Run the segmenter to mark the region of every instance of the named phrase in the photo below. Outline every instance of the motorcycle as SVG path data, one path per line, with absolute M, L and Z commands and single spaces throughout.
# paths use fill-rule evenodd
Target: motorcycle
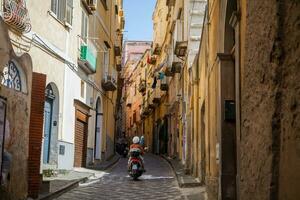
M 130 169 L 129 170 L 129 175 L 134 179 L 132 180 L 136 180 L 142 175 L 144 171 L 142 163 L 143 162 L 140 157 L 141 152 L 139 151 L 137 151 L 133 150 L 135 151 L 130 151 L 129 165 Z
M 127 157 L 129 150 L 128 146 L 126 145 L 128 144 L 121 144 L 121 154 L 125 159 Z

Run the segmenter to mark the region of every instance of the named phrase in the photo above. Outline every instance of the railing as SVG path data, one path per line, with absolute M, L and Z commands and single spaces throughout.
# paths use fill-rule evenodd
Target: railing
M 30 20 L 26 6 L 25 0 L 5 0 L 4 3 L 4 10 L 3 17 L 5 22 L 20 32 L 29 32 L 31 31 L 31 27 Z
M 118 75 L 117 71 L 112 67 L 114 66 L 112 66 L 108 68 L 108 66 L 103 68 L 106 69 L 104 73 L 103 72 L 102 86 L 104 90 L 109 91 L 113 91 L 117 89 L 117 81 Z
M 102 78 L 110 77 L 114 80 L 117 81 L 118 75 L 118 73 L 114 67 L 113 66 L 107 67 L 109 66 L 103 68 L 106 69 L 104 73 L 104 77 Z
M 140 80 L 140 82 L 138 88 L 139 92 L 143 94 L 145 93 L 146 89 L 146 81 L 144 80 Z

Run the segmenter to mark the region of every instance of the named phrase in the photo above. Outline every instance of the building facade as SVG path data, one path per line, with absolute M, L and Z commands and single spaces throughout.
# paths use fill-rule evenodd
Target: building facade
M 299 51 L 299 46 L 295 45 L 295 41 L 298 41 L 294 21 L 299 15 L 299 3 L 284 1 L 218 1 L 209 0 L 198 54 L 192 68 L 192 73 L 195 78 L 194 91 L 198 93 L 197 99 L 193 97 L 194 107 L 198 113 L 197 128 L 200 147 L 200 177 L 207 187 L 208 199 L 298 199 L 300 194 L 297 188 L 299 181 L 299 157 L 295 154 L 298 148 L 296 136 L 298 124 L 293 122 L 291 116 L 297 117 L 299 113 L 294 99 L 298 97 L 294 87 L 299 84 L 294 77 L 300 71 L 295 68 L 299 64 L 299 60 L 294 53 Z
M 300 4 L 294 1 L 250 1 L 246 0 L 228 1 L 211 0 L 207 1 L 171 1 L 157 1 L 153 16 L 154 29 L 152 50 L 149 54 L 146 69 L 150 74 L 145 77 L 146 89 L 140 94 L 144 97 L 140 109 L 144 133 L 152 132 L 152 152 L 179 159 L 185 167 L 185 173 L 195 176 L 207 187 L 208 199 L 298 199 L 300 194 L 297 188 L 299 181 L 299 164 L 297 132 L 299 124 L 295 121 L 299 115 L 297 99 L 299 83 L 297 76 L 299 61 L 298 56 L 299 49 L 297 28 Z
M 8 30 L 8 37 L 3 37 L 4 51 L 9 52 L 11 48 L 15 53 L 10 54 L 1 60 L 11 64 L 16 71 L 20 72 L 18 84 L 12 84 L 10 67 L 6 73 L 8 78 L 1 78 L 2 87 L 6 86 L 13 91 L 21 91 L 28 96 L 20 95 L 25 99 L 21 111 L 17 113 L 25 113 L 24 122 L 28 121 L 29 127 L 19 127 L 18 130 L 24 130 L 24 138 L 17 138 L 15 133 L 5 133 L 0 135 L 8 135 L 4 143 L 9 160 L 9 165 L 7 171 L 10 175 L 11 179 L 5 182 L 4 190 L 7 198 L 18 199 L 28 197 L 37 197 L 39 189 L 40 175 L 43 170 L 71 170 L 75 167 L 89 167 L 114 156 L 116 97 L 117 83 L 121 62 L 124 17 L 121 0 L 109 1 L 61 1 L 51 0 L 43 1 L 43 6 L 32 1 L 1 0 L 1 19 L 6 23 L 1 23 L 1 36 L 6 35 L 5 31 Z M 27 156 L 15 154 L 13 148 L 17 144 L 24 147 L 23 152 L 29 152 Z M 14 100 L 9 99 L 9 95 L 0 93 L 7 99 L 9 110 Z M 6 122 L 11 126 L 10 130 L 17 130 L 13 126 L 14 122 Z M 5 63 L 1 63 L 2 71 L 7 69 Z M 24 12 L 15 12 L 16 5 Z M 22 57 L 16 57 L 24 54 L 27 60 Z M 25 165 L 17 167 L 18 163 L 22 163 Z M 18 179 L 21 184 L 14 183 Z M 26 160 L 20 160 L 21 156 Z M 25 180 L 19 180 L 21 176 Z
M 120 132 L 130 138 L 132 137 L 134 133 L 142 134 L 142 124 L 140 124 L 140 107 L 142 100 L 140 94 L 138 92 L 142 69 L 141 68 L 141 60 L 146 58 L 145 52 L 149 49 L 151 49 L 152 42 L 148 41 L 125 41 L 123 46 L 122 71 L 122 88 L 121 97 L 118 102 L 120 107 L 119 112 L 118 111 L 119 117 L 117 123 L 120 128 Z M 134 126 L 133 119 L 133 115 L 135 112 L 135 124 L 139 123 L 139 130 L 136 129 L 136 125 Z M 135 127 L 135 132 L 132 127 Z M 129 121 L 131 117 L 131 122 Z

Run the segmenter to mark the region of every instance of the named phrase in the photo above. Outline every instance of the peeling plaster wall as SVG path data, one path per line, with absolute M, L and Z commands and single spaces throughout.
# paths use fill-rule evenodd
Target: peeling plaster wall
M 19 92 L 2 85 L 0 85 L 0 96 L 7 98 L 6 125 L 6 131 L 5 150 L 11 155 L 10 172 L 10 179 L 4 189 L 5 193 L 0 191 L 0 199 L 25 199 L 27 195 L 27 172 L 28 166 L 27 166 L 29 135 L 30 106 L 31 92 L 32 68 L 31 58 L 27 53 L 19 57 L 15 55 L 11 45 L 6 26 L 0 18 L 0 71 L 2 72 L 4 67 L 9 60 L 14 60 L 18 63 L 20 68 L 24 71 L 24 76 L 26 80 L 23 84 L 27 85 L 27 92 Z

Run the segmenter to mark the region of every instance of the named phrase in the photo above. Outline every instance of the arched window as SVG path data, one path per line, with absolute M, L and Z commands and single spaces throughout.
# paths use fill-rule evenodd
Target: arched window
M 11 89 L 13 89 L 20 92 L 27 92 L 26 82 L 25 75 L 23 71 L 14 60 L 10 60 L 3 69 L 1 84 Z

